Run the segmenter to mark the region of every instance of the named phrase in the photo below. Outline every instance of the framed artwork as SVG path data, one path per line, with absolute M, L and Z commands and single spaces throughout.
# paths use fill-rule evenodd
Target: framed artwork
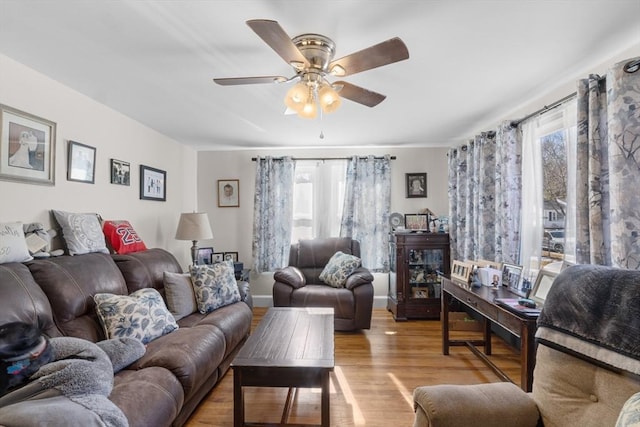
M 214 263 L 223 262 L 224 260 L 224 253 L 212 253 L 211 257 L 211 261 L 212 265 Z
M 144 165 L 140 165 L 140 199 L 147 200 L 166 201 L 166 171 L 157 169 Z
M 456 260 L 452 261 L 451 278 L 456 279 L 463 282 L 468 283 L 474 266 L 473 264 Z
M 239 179 L 232 179 L 230 180 L 218 180 L 218 207 L 239 207 Z
M 224 261 L 231 261 L 235 263 L 238 262 L 238 252 L 224 252 Z
M 428 214 L 405 214 L 405 229 L 409 230 L 420 231 L 428 231 Z
M 0 179 L 42 185 L 55 185 L 55 153 L 56 123 L 47 120 L 13 108 L 0 104 Z
M 518 294 L 522 296 L 526 296 L 526 290 L 523 290 L 521 286 L 523 277 L 522 276 L 523 270 L 522 266 L 515 265 L 507 263 L 502 263 L 502 285 L 508 287 L 510 291 Z
M 96 148 L 73 141 L 68 141 L 67 174 L 67 180 L 94 184 L 96 153 Z
M 115 159 L 110 159 L 110 174 L 111 178 L 110 183 L 114 184 L 130 186 L 130 163 Z
M 207 265 L 212 263 L 213 248 L 211 247 L 201 247 L 203 248 L 198 248 L 197 252 L 197 256 L 196 259 L 197 265 Z
M 412 298 L 428 298 L 429 296 L 428 288 L 426 287 L 413 287 L 412 290 Z
M 546 297 L 554 282 L 557 273 L 549 270 L 542 269 L 538 273 L 535 284 L 533 286 L 530 293 L 529 298 L 533 300 L 540 305 L 544 304 Z
M 427 198 L 427 173 L 406 173 L 406 198 Z

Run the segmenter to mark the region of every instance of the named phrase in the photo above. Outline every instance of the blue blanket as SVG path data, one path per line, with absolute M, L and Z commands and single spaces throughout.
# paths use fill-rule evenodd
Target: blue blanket
M 632 371 L 637 371 L 640 364 L 640 271 L 592 265 L 576 265 L 565 270 L 558 275 L 547 297 L 538 321 L 538 329 L 537 338 L 542 341 L 550 341 L 556 345 L 573 347 L 569 349 L 600 360 L 606 364 L 620 367 L 620 359 L 626 360 L 624 368 L 628 370 L 629 363 L 634 364 Z

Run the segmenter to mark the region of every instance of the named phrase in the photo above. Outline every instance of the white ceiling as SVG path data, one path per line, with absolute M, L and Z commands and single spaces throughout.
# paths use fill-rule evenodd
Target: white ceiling
M 272 147 L 447 146 L 458 144 L 513 113 L 526 102 L 591 71 L 605 59 L 640 43 L 640 0 L 269 0 L 149 1 L 81 0 L 0 0 L 0 52 L 170 137 L 199 150 Z M 291 38 L 302 33 L 320 33 L 335 40 L 336 59 L 398 35 L 408 45 L 410 59 L 350 76 L 344 80 L 388 96 L 378 107 L 370 108 L 345 100 L 338 111 L 319 120 L 307 120 L 284 114 L 283 98 L 289 85 L 216 86 L 211 78 L 293 74 L 292 69 L 244 23 L 251 18 L 277 20 Z M 321 129 L 326 137 L 319 139 Z

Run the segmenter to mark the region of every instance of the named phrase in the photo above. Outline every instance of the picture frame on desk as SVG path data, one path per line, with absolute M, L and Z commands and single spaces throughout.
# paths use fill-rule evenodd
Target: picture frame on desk
M 540 305 L 543 305 L 545 301 L 547 295 L 552 286 L 555 279 L 558 273 L 548 270 L 543 269 L 538 272 L 535 283 L 532 288 L 529 297 L 531 299 Z
M 238 252 L 224 252 L 224 260 L 227 261 L 231 261 L 235 263 L 238 262 Z
M 523 275 L 522 277 L 523 270 L 522 266 L 506 263 L 502 263 L 502 285 L 508 288 L 512 292 L 517 294 L 521 296 L 526 296 L 526 290 L 522 290 Z
M 212 253 L 211 257 L 211 261 L 212 265 L 214 263 L 223 262 L 224 260 L 224 253 L 220 252 L 218 253 Z
M 213 248 L 211 247 L 201 247 L 203 248 L 198 248 L 197 255 L 197 264 L 200 265 L 210 265 L 212 261 Z
M 473 264 L 466 262 L 455 260 L 452 263 L 451 274 L 451 278 L 463 282 L 468 283 L 473 270 Z

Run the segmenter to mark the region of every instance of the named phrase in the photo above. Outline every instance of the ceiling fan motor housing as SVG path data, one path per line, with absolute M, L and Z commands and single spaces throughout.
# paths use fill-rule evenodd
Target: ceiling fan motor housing
M 308 61 L 310 65 L 309 68 L 312 70 L 318 70 L 323 74 L 328 72 L 328 67 L 334 57 L 335 51 L 335 43 L 327 37 L 317 34 L 303 34 L 293 38 L 292 41 L 297 48 Z M 292 64 L 297 72 L 305 71 L 302 65 L 298 68 L 296 64 Z

